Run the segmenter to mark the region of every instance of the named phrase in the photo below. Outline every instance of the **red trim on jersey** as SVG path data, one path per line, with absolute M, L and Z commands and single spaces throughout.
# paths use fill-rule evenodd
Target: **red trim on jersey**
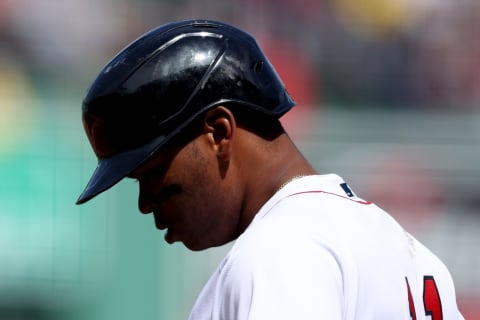
M 372 204 L 372 202 L 370 201 L 361 200 L 357 200 L 344 196 L 334 193 L 324 191 L 320 190 L 313 190 L 311 191 L 305 191 L 294 193 L 289 195 L 282 199 L 284 199 L 293 196 L 298 195 L 312 193 L 322 193 L 335 196 L 348 200 L 361 204 L 368 205 Z
M 324 191 L 320 190 L 312 190 L 310 191 L 303 191 L 291 194 L 284 197 L 280 199 L 267 210 L 262 216 L 265 216 L 269 212 L 282 201 L 287 198 L 298 195 L 306 194 L 311 193 L 321 193 L 335 196 L 358 203 L 359 204 L 368 205 L 373 204 L 373 203 L 369 201 L 359 200 L 355 200 L 345 196 L 342 196 L 338 194 Z

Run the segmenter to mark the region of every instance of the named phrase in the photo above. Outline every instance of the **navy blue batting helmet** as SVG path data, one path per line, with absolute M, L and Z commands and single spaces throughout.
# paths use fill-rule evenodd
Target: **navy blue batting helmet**
M 294 106 L 294 102 L 288 94 L 281 80 L 253 37 L 247 33 L 225 23 L 202 20 L 192 20 L 166 24 L 147 32 L 116 55 L 101 71 L 89 89 L 83 103 L 83 123 L 88 138 L 98 159 L 98 165 L 83 192 L 77 200 L 77 204 L 84 203 L 114 185 L 134 170 L 202 113 L 215 106 L 232 104 L 278 118 Z

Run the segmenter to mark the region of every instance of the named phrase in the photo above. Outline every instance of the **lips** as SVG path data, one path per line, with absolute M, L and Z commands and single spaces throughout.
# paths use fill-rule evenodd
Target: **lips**
M 165 219 L 163 219 L 159 213 L 155 212 L 153 214 L 154 216 L 156 228 L 160 230 L 164 230 L 164 229 L 168 228 L 169 224 L 168 223 Z
M 173 229 L 171 224 L 170 224 L 164 219 L 161 216 L 158 212 L 154 212 L 155 224 L 156 228 L 160 230 L 166 230 L 166 232 L 164 238 L 167 243 L 171 244 L 175 242 L 176 241 L 174 229 Z
M 156 223 L 156 228 L 160 230 L 163 230 L 168 228 L 168 225 L 166 224 L 162 224 Z
M 176 238 L 175 236 L 175 233 L 173 229 L 168 229 L 165 234 L 164 238 L 167 243 L 171 244 L 178 240 Z

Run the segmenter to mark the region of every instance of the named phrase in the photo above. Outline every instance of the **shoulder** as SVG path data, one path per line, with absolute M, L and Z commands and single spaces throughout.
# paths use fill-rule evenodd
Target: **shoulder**
M 234 245 L 219 269 L 216 285 L 223 307 L 234 304 L 240 306 L 238 310 L 248 310 L 249 314 L 261 319 L 280 319 L 307 318 L 313 315 L 332 315 L 327 318 L 336 318 L 341 314 L 343 299 L 343 285 L 342 274 L 343 270 L 336 258 L 334 253 L 325 246 L 312 240 L 298 232 L 281 232 L 283 228 L 274 228 L 275 223 L 283 226 L 283 222 L 276 221 L 267 225 L 260 224 L 240 237 Z M 325 301 L 325 305 L 320 305 L 318 301 Z
M 258 263 L 264 260 L 268 262 L 297 259 L 323 259 L 327 254 L 335 259 L 344 254 L 350 238 L 354 237 L 355 232 L 368 225 L 367 220 L 376 219 L 383 216 L 389 216 L 373 204 L 357 197 L 339 177 L 334 175 L 310 176 L 293 181 L 269 200 L 258 213 L 250 225 L 237 240 L 229 258 L 248 263 Z
M 230 277 L 243 281 L 247 278 L 252 280 L 273 278 L 288 274 L 290 278 L 298 278 L 302 276 L 317 277 L 319 273 L 329 274 L 330 278 L 340 278 L 344 252 L 343 240 L 337 236 L 333 237 L 334 232 L 331 228 L 337 228 L 327 221 L 322 221 L 313 215 L 307 210 L 299 211 L 294 201 L 285 201 L 266 215 L 254 222 L 236 241 L 225 261 L 224 267 Z M 330 235 L 325 231 L 330 229 Z

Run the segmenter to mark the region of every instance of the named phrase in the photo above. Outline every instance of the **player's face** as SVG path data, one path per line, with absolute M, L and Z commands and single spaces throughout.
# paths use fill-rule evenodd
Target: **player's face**
M 130 175 L 139 181 L 139 208 L 142 213 L 153 213 L 155 220 L 156 227 L 162 230 L 166 229 L 165 240 L 169 243 L 180 241 L 191 250 L 199 250 L 224 244 L 234 239 L 237 235 L 238 217 L 239 213 L 234 204 L 240 202 L 234 200 L 236 196 L 228 186 L 225 178 L 219 170 L 218 160 L 206 142 L 203 135 L 180 147 L 171 145 L 166 147 Z

